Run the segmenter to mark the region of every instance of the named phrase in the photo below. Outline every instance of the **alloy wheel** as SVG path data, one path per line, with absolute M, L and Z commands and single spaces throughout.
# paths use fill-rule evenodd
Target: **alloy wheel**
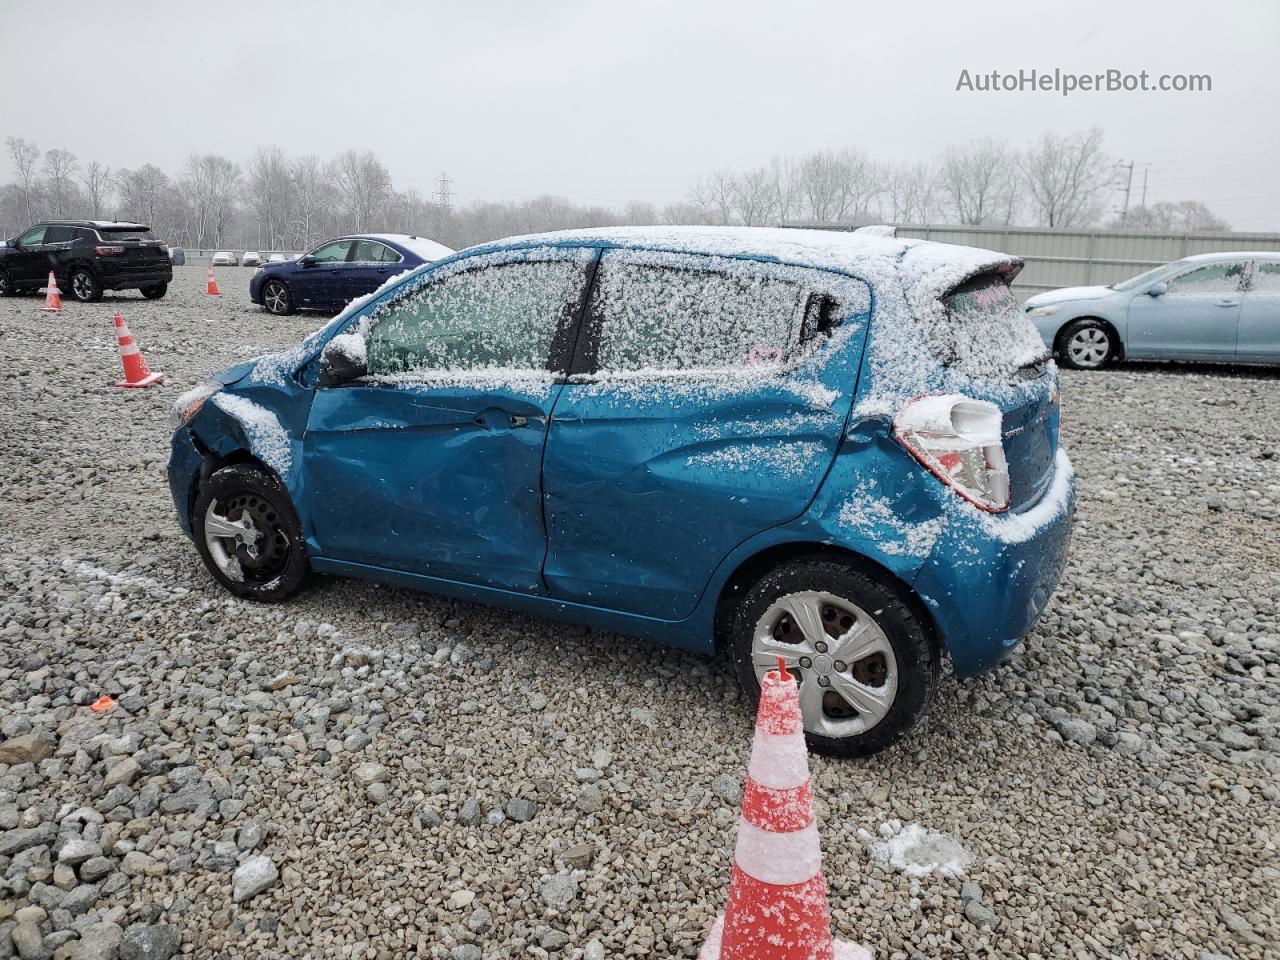
M 77 299 L 84 301 L 89 299 L 93 293 L 93 280 L 86 272 L 80 271 L 75 274 L 72 279 L 72 287 Z
M 263 300 L 269 311 L 274 314 L 284 314 L 288 308 L 288 293 L 281 283 L 269 283 L 263 293 Z
M 752 643 L 752 663 L 758 679 L 777 667 L 777 658 L 782 657 L 789 671 L 798 676 L 800 704 L 806 732 L 839 739 L 864 733 L 882 720 L 894 704 L 898 686 L 898 667 L 890 641 L 871 615 L 846 599 L 822 591 L 803 591 L 781 597 L 767 609 L 755 626 Z

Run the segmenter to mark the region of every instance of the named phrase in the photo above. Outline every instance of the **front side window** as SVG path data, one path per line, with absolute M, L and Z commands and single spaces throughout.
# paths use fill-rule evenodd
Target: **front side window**
M 461 272 L 417 289 L 377 312 L 367 345 L 367 373 L 373 377 L 442 371 L 513 370 L 545 370 L 556 333 L 568 306 L 579 298 L 584 269 L 578 261 L 521 261 Z
M 35 246 L 43 243 L 47 228 L 43 225 L 29 229 L 17 239 L 19 244 L 25 246 Z
M 354 246 L 354 250 L 351 256 L 352 262 L 369 263 L 398 263 L 402 258 L 398 253 L 386 245 L 373 240 L 356 240 Z
M 1227 294 L 1237 292 L 1245 272 L 1245 263 L 1223 262 L 1203 266 L 1178 276 L 1169 281 L 1168 295 L 1215 294 Z
M 313 252 L 310 256 L 316 263 L 346 262 L 353 241 L 348 239 L 335 241 L 324 245 Z
M 730 274 L 697 268 L 696 262 L 687 267 L 634 263 L 607 256 L 599 267 L 591 310 L 601 323 L 597 362 L 600 372 L 717 370 L 782 364 L 797 347 L 806 300 L 799 285 L 746 272 Z

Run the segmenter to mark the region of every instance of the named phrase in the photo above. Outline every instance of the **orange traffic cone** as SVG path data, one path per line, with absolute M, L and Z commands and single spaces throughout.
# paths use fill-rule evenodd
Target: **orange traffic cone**
M 809 771 L 797 683 L 779 657 L 778 668 L 763 678 L 751 759 L 743 796 L 742 813 L 725 913 L 715 922 L 699 954 L 699 960 L 870 960 L 871 954 L 860 946 L 833 939 L 817 827 L 813 813 Z
M 50 270 L 47 285 L 46 301 L 42 310 L 46 312 L 61 312 L 62 306 L 60 291 L 57 285 L 54 273 Z
M 209 265 L 207 277 L 207 293 L 210 295 L 221 295 L 215 279 L 212 264 Z
M 114 319 L 118 341 L 119 352 L 126 378 L 116 383 L 116 387 L 128 387 L 133 388 L 146 387 L 163 381 L 164 377 L 163 373 L 154 373 L 150 371 L 127 325 L 118 311 Z

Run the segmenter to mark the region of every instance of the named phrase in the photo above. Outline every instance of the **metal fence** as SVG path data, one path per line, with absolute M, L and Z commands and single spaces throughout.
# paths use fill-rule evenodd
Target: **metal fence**
M 897 235 L 972 246 L 1007 252 L 1025 259 L 1026 265 L 1012 286 L 1024 297 L 1059 287 L 1113 283 L 1176 259 L 1195 254 L 1234 250 L 1249 251 L 1265 250 L 1280 251 L 1280 233 L 1223 232 L 1178 234 L 1112 230 L 1066 230 L 1042 228 L 941 225 L 904 225 L 897 227 Z M 785 226 L 841 230 L 857 229 L 852 225 L 804 224 L 792 223 Z

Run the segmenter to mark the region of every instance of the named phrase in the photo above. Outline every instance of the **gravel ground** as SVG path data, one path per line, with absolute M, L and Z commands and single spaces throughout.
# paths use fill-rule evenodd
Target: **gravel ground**
M 222 298 L 205 297 L 203 267 L 189 266 L 159 303 L 128 293 L 47 316 L 33 297 L 0 301 L 0 520 L 0 957 L 305 957 L 432 958 L 693 956 L 724 898 L 752 717 L 723 663 L 509 613 L 356 582 L 326 579 L 284 606 L 248 606 L 217 590 L 177 528 L 164 479 L 168 405 L 177 393 L 237 358 L 294 343 L 323 317 L 270 318 L 247 303 L 248 269 L 221 269 Z M 1004 668 L 977 680 L 945 682 L 931 717 L 902 747 L 862 763 L 812 759 L 836 934 L 869 945 L 877 957 L 1280 958 L 1280 627 L 1280 385 L 1274 372 L 1136 366 L 1064 377 L 1064 435 L 1081 477 L 1079 517 L 1065 582 L 1036 634 Z M 165 385 L 145 391 L 121 391 L 110 317 L 120 308 Z M 119 703 L 102 717 L 85 707 L 104 692 Z

